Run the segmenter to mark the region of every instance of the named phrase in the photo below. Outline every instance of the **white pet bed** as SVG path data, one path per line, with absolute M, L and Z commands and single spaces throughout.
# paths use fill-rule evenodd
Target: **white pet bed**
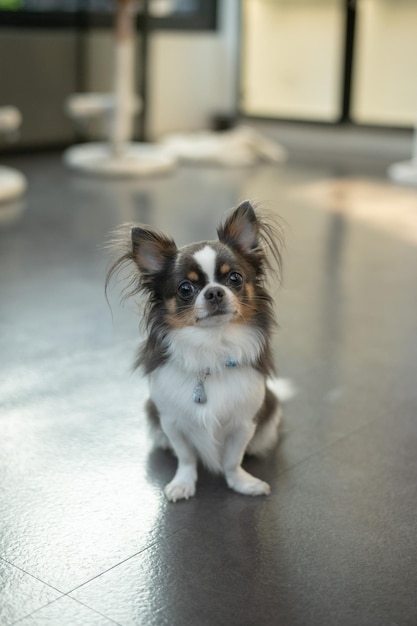
M 417 185 L 417 121 L 414 130 L 412 148 L 411 160 L 393 164 L 388 169 L 388 176 L 395 182 L 402 184 Z
M 4 166 L 0 166 L 0 202 L 7 202 L 16 198 L 23 194 L 27 186 L 26 178 L 18 171 L 9 167 Z M 21 124 L 21 115 L 19 110 L 13 106 L 4 106 L 0 108 L 0 135 L 13 138 Z
M 417 157 L 416 160 L 405 161 L 394 164 L 389 167 L 388 172 L 389 177 L 394 181 L 402 184 L 417 185 Z
M 6 202 L 14 199 L 23 194 L 27 186 L 26 178 L 21 173 L 14 169 L 0 165 L 0 202 Z
M 182 161 L 198 164 L 216 164 L 221 166 L 234 167 L 251 166 L 260 161 L 266 161 L 276 163 L 280 163 L 286 160 L 287 156 L 286 150 L 277 142 L 266 137 L 249 126 L 242 125 L 230 130 L 218 132 L 206 131 L 184 134 L 174 134 L 166 136 L 163 140 L 161 145 L 173 156 Z
M 129 143 L 125 145 L 122 153 L 116 155 L 112 152 L 111 145 L 107 142 L 100 142 L 76 145 L 68 149 L 64 155 L 64 160 L 69 167 L 91 174 L 114 177 L 137 177 L 161 174 L 171 171 L 176 166 L 177 160 L 173 155 L 159 146 L 142 143 Z

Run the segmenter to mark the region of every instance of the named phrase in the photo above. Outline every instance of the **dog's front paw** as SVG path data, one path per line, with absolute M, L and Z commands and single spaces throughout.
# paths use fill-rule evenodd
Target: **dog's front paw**
M 269 484 L 261 480 L 256 478 L 241 468 L 239 468 L 238 471 L 231 473 L 226 477 L 228 486 L 237 492 L 246 495 L 256 496 L 261 495 L 269 495 L 271 491 Z
M 195 495 L 196 487 L 194 482 L 177 481 L 175 478 L 166 486 L 164 491 L 166 496 L 170 501 L 175 502 L 182 499 L 188 499 Z

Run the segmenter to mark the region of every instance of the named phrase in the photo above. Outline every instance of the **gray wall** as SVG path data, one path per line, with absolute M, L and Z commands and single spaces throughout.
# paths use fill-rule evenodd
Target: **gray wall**
M 76 89 L 76 36 L 69 31 L 64 31 L 12 29 L 0 30 L 0 106 L 13 104 L 19 108 L 23 117 L 23 123 L 20 134 L 20 144 L 25 145 L 51 144 L 71 141 L 74 137 L 74 128 L 64 113 L 63 104 L 67 96 Z M 1 147 L 5 147 L 3 137 Z

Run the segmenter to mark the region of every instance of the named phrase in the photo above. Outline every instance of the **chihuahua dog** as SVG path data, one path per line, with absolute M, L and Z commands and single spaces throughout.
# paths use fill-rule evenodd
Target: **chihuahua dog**
M 140 347 L 137 364 L 149 378 L 150 396 L 145 407 L 156 446 L 171 448 L 178 460 L 177 472 L 164 491 L 170 501 L 190 498 L 195 494 L 199 459 L 210 471 L 224 474 L 228 486 L 239 493 L 255 496 L 270 493 L 269 485 L 244 470 L 241 465 L 245 454 L 265 455 L 277 442 L 281 412 L 279 400 L 274 391 L 274 368 L 270 341 L 271 331 L 274 325 L 273 302 L 265 284 L 266 273 L 275 270 L 279 274 L 281 267 L 280 238 L 276 227 L 246 201 L 236 208 L 218 228 L 218 240 L 193 243 L 179 249 L 172 239 L 146 226 L 133 226 L 123 252 L 110 268 L 106 280 L 106 290 L 111 276 L 126 264 L 133 266 L 129 295 L 140 294 L 143 300 L 143 317 L 146 337 Z

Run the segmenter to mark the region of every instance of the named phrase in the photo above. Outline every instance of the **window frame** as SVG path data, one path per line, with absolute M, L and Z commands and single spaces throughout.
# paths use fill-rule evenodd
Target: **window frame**
M 0 29 L 5 27 L 39 29 L 70 29 L 112 28 L 114 21 L 114 13 L 83 10 L 73 11 L 31 11 L 22 9 L 12 10 L 0 10 Z M 154 30 L 197 31 L 216 31 L 218 26 L 218 0 L 197 0 L 198 4 L 196 9 L 192 14 L 176 15 L 161 18 L 152 16 L 147 16 L 147 29 Z M 145 16 L 139 12 L 137 16 L 137 28 L 141 27 Z

